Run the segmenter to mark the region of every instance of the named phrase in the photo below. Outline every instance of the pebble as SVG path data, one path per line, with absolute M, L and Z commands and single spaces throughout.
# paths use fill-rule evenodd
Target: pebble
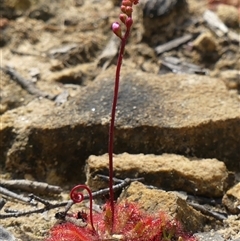
M 224 4 L 220 4 L 217 9 L 217 12 L 216 12 L 219 18 L 229 27 L 237 27 L 239 24 L 239 13 L 237 8 L 236 7 Z
M 15 237 L 8 231 L 4 228 L 1 226 L 0 227 L 0 240 L 3 241 L 16 241 Z
M 216 41 L 213 36 L 210 32 L 205 32 L 198 36 L 193 43 L 193 46 L 197 49 L 203 53 L 209 52 L 213 52 L 217 50 L 217 45 Z
M 236 214 L 240 213 L 240 183 L 239 183 L 235 185 L 235 186 L 228 190 L 224 196 L 222 201 L 223 203 L 226 207 L 232 214 Z

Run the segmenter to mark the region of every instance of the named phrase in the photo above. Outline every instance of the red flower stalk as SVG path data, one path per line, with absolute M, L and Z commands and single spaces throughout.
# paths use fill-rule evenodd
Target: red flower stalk
M 117 64 L 115 76 L 115 83 L 113 100 L 112 107 L 111 116 L 111 120 L 109 130 L 109 144 L 108 148 L 109 158 L 109 188 L 110 202 L 112 217 L 112 223 L 114 223 L 114 203 L 113 180 L 113 152 L 114 132 L 115 118 L 118 95 L 118 94 L 120 75 L 121 66 L 126 43 L 128 38 L 130 34 L 131 27 L 133 23 L 132 16 L 132 8 L 133 4 L 137 5 L 138 1 L 139 0 L 123 0 L 122 3 L 121 8 L 122 14 L 120 14 L 119 19 L 125 24 L 126 28 L 125 34 L 122 36 L 121 28 L 119 23 L 117 22 L 113 23 L 112 26 L 112 31 L 121 39 L 121 43 Z

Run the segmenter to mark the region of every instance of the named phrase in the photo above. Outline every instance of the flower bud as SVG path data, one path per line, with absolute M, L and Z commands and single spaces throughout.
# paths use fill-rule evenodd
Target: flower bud
M 128 17 L 130 17 L 131 16 L 133 11 L 132 7 L 128 6 L 127 5 L 125 12 Z
M 119 18 L 124 24 L 126 24 L 127 16 L 126 14 L 121 14 L 120 13 Z
M 123 0 L 122 3 L 123 6 L 132 6 L 133 2 L 132 4 L 132 1 L 128 0 Z
M 125 23 L 127 28 L 130 29 L 133 23 L 133 21 L 131 17 L 129 17 L 126 19 L 126 23 Z
M 121 11 L 124 13 L 126 13 L 126 6 L 122 5 L 121 6 Z
M 114 22 L 111 27 L 113 32 L 121 39 L 122 39 L 122 33 L 120 24 L 118 22 Z

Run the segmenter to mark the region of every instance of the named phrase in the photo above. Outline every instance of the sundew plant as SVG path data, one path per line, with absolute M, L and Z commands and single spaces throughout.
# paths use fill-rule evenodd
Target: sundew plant
M 166 213 L 162 212 L 155 214 L 149 214 L 144 212 L 138 207 L 137 203 L 129 202 L 116 203 L 114 199 L 113 180 L 113 150 L 114 128 L 115 117 L 118 95 L 121 68 L 125 47 L 130 34 L 133 23 L 132 13 L 134 5 L 138 4 L 138 0 L 123 0 L 121 6 L 121 13 L 119 17 L 121 23 L 115 21 L 112 25 L 112 31 L 121 41 L 116 69 L 113 101 L 112 103 L 111 118 L 109 130 L 109 144 L 108 148 L 109 156 L 109 200 L 102 208 L 102 212 L 98 213 L 93 211 L 93 198 L 92 193 L 89 187 L 85 185 L 77 185 L 71 190 L 70 197 L 74 203 L 79 203 L 83 201 L 84 197 L 82 191 L 85 190 L 88 192 L 90 202 L 89 213 L 80 212 L 71 215 L 71 218 L 66 219 L 61 223 L 54 226 L 50 231 L 49 235 L 44 241 L 132 241 L 196 241 L 196 238 L 186 233 L 179 222 L 169 217 Z M 122 25 L 125 29 L 123 32 Z

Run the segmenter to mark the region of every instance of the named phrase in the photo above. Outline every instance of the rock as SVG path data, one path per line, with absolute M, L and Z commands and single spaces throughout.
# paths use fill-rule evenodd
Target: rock
M 4 228 L 1 226 L 0 227 L 0 240 L 5 241 L 14 241 L 16 240 L 12 234 Z
M 219 77 L 222 78 L 229 89 L 240 89 L 240 71 L 238 70 L 234 70 L 230 69 L 232 70 L 225 70 L 221 71 Z
M 156 214 L 159 212 L 165 212 L 174 218 L 181 222 L 185 229 L 192 232 L 200 231 L 203 227 L 207 219 L 199 212 L 195 210 L 186 203 L 187 202 L 176 195 L 176 194 L 159 190 L 150 189 L 141 183 L 137 182 L 133 182 L 120 196 L 120 201 L 126 202 L 124 201 L 134 202 L 139 204 L 140 208 L 147 212 Z
M 71 43 L 63 44 L 58 46 L 52 47 L 47 51 L 47 54 L 49 58 L 57 59 L 61 61 L 65 67 L 75 66 L 88 63 L 89 62 L 94 61 L 94 58 L 95 59 L 101 44 L 102 40 L 100 35 L 96 33 L 92 33 L 92 41 L 90 41 L 91 37 L 87 38 L 80 36 L 78 37 L 82 39 L 81 43 Z
M 45 22 L 54 17 L 54 14 L 51 12 L 50 11 L 49 7 L 46 5 L 41 5 L 43 6 L 39 6 L 35 9 L 31 11 L 30 10 L 29 17 L 29 18 L 33 18 L 39 20 L 45 21 Z
M 223 162 L 220 162 L 215 159 L 192 159 L 192 160 L 179 155 L 169 154 L 164 154 L 160 156 L 152 155 L 145 155 L 141 154 L 133 155 L 126 153 L 114 156 L 114 170 L 116 178 L 131 178 L 144 177 L 144 183 L 169 190 L 180 190 L 199 195 L 214 197 L 221 197 L 231 183 L 230 178 L 233 175 L 229 174 Z M 87 162 L 86 170 L 87 180 L 87 184 L 95 189 L 106 187 L 105 183 L 99 182 L 99 179 L 95 179 L 96 174 L 101 174 L 108 175 L 108 154 L 100 156 L 90 156 Z
M 27 11 L 30 9 L 33 4 L 33 2 L 29 0 L 14 0 L 12 1 L 2 1 L 1 4 L 1 12 L 0 16 L 6 17 L 6 18 L 10 19 L 14 19 L 22 15 Z
M 160 43 L 165 42 L 171 38 L 176 34 L 176 29 L 182 25 L 188 16 L 188 6 L 187 1 L 183 0 L 145 0 L 141 1 L 143 20 L 144 33 L 144 37 L 148 43 L 151 42 L 151 44 L 155 45 Z
M 220 234 L 224 237 L 224 240 L 229 241 L 238 241 L 240 237 L 240 233 L 239 232 L 240 228 L 240 224 L 239 215 L 228 215 L 227 219 L 224 220 L 224 225 L 223 227 L 219 227 L 217 231 L 213 231 L 214 233 L 216 232 Z
M 193 45 L 194 47 L 203 53 L 212 52 L 216 51 L 217 49 L 217 45 L 216 41 L 213 36 L 210 32 L 205 32 L 200 35 L 194 40 Z
M 122 70 L 118 103 L 114 149 L 115 153 L 124 153 L 122 152 L 153 154 L 174 153 L 202 158 L 216 158 L 224 162 L 230 170 L 239 170 L 240 148 L 240 123 L 240 114 L 239 101 L 230 94 L 221 80 L 203 76 L 170 74 L 159 76 L 139 71 L 134 71 L 128 68 L 123 68 Z M 78 182 L 86 179 L 82 169 L 87 158 L 91 155 L 101 155 L 107 152 L 109 120 L 109 114 L 111 108 L 115 69 L 111 68 L 101 73 L 93 82 L 79 89 L 75 96 L 70 97 L 63 105 L 57 106 L 51 101 L 44 99 L 37 99 L 26 105 L 4 113 L 1 117 L 1 127 L 0 134 L 3 140 L 0 147 L 4 152 L 0 161 L 3 166 L 20 177 L 28 173 L 38 180 L 46 180 L 49 175 L 63 178 L 62 182 Z
M 64 84 L 74 84 L 75 86 L 78 85 L 86 85 L 86 82 L 90 80 L 88 79 L 93 76 L 92 69 L 94 68 L 94 64 L 92 63 L 85 63 L 87 64 L 82 64 L 72 67 L 67 68 L 60 71 L 54 72 L 46 77 L 52 82 L 58 82 Z M 51 67 L 56 68 L 58 63 L 55 62 L 56 65 L 55 65 Z
M 199 241 L 224 241 L 224 238 L 220 235 L 222 234 L 219 234 L 214 231 L 215 232 L 208 232 L 198 233 L 193 236 L 197 237 Z
M 225 205 L 228 210 L 229 211 L 233 214 L 239 214 L 240 212 L 240 183 L 237 184 L 226 192 L 226 193 L 223 197 L 222 201 L 224 205 Z
M 8 110 L 10 110 L 18 107 L 27 104 L 35 98 L 31 95 L 21 88 L 18 84 L 11 80 L 11 78 L 2 70 L 0 70 L 1 78 L 1 84 L 3 87 L 1 91 L 0 115 L 1 114 L 2 114 Z
M 82 65 L 78 65 L 80 66 L 65 69 L 61 71 L 56 72 L 58 73 L 54 73 L 48 77 L 52 81 L 54 81 L 65 84 L 72 84 L 81 85 L 85 76 L 82 69 Z
M 219 4 L 219 6 L 217 8 L 217 14 L 219 17 L 227 26 L 232 27 L 237 27 L 239 24 L 239 13 L 238 9 L 234 6 L 232 6 L 225 4 Z

